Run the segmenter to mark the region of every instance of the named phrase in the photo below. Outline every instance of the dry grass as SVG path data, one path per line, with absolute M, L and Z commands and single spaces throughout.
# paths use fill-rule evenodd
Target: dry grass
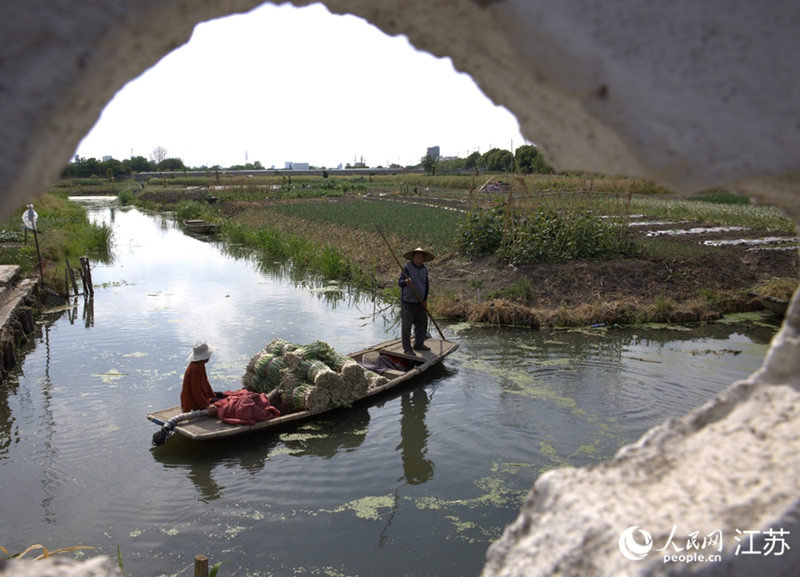
M 785 278 L 778 278 L 769 280 L 759 284 L 754 287 L 754 292 L 758 293 L 760 297 L 770 297 L 782 300 L 790 300 L 792 296 L 798 287 L 798 283 L 797 279 Z
M 655 322 L 662 323 L 684 323 L 717 320 L 723 316 L 721 310 L 706 299 L 695 299 L 680 303 L 668 298 L 658 300 L 654 303 L 641 304 L 629 301 L 617 301 L 597 303 L 586 303 L 575 306 L 562 306 L 556 309 L 549 309 L 530 307 L 524 304 L 501 299 L 477 303 L 446 296 L 436 300 L 432 307 L 434 314 L 446 318 L 465 319 L 471 322 L 499 325 L 521 326 L 535 328 L 582 327 L 594 325 L 607 326 Z M 726 311 L 736 310 L 740 311 L 755 310 L 759 308 L 752 300 L 736 295 L 728 295 L 733 302 L 726 302 Z

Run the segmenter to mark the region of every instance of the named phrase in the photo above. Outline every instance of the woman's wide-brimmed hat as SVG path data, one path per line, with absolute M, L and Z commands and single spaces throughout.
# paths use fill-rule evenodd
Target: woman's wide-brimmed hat
M 431 253 L 420 247 L 418 247 L 415 249 L 407 252 L 403 255 L 406 260 L 412 261 L 414 253 L 419 252 L 423 254 L 423 262 L 427 262 L 431 261 L 435 259 L 435 255 Z
M 216 349 L 211 345 L 206 342 L 199 342 L 195 344 L 190 355 L 189 354 L 188 360 L 192 362 L 200 361 L 209 359 L 211 355 Z

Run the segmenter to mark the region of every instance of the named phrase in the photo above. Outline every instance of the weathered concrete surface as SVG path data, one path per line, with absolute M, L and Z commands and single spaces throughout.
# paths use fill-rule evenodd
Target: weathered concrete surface
M 458 69 L 469 73 L 490 98 L 514 112 L 526 137 L 540 145 L 548 161 L 560 168 L 622 174 L 654 180 L 686 193 L 712 186 L 732 186 L 782 208 L 800 223 L 800 51 L 795 40 L 800 18 L 800 3 L 789 0 L 766 2 L 727 0 L 654 2 L 566 0 L 555 2 L 527 0 L 396 0 L 326 0 L 331 11 L 362 16 L 390 34 L 406 34 L 415 46 L 439 56 L 450 56 Z M 556 471 L 541 477 L 519 520 L 493 549 L 483 575 L 662 574 L 676 572 L 740 575 L 793 573 L 798 565 L 797 486 L 800 446 L 797 410 L 800 309 L 797 299 L 760 372 L 685 418 L 664 424 L 604 465 L 590 469 Z M 258 0 L 35 0 L 0 3 L 0 218 L 47 189 L 106 104 L 121 86 L 188 39 L 195 23 L 257 6 Z M 623 559 L 618 546 L 619 532 L 635 525 L 652 532 L 657 545 L 675 523 L 683 532 L 721 530 L 729 541 L 733 530 L 754 531 L 783 524 L 796 536 L 787 555 L 740 557 L 700 567 Z

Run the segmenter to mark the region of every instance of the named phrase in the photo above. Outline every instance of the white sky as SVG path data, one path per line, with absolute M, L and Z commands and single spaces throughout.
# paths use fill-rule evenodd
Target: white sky
M 109 155 L 119 160 L 133 156 L 149 157 L 156 146 L 166 147 L 169 157 L 181 157 L 187 166 L 244 164 L 246 153 L 249 162 L 259 161 L 266 167 L 282 168 L 287 161 L 330 167 L 363 159 L 368 166 L 417 164 L 429 146 L 439 146 L 442 155 L 464 157 L 477 149 L 482 153 L 493 147 L 512 149 L 524 144 L 516 119 L 507 109 L 493 105 L 469 76 L 456 72 L 450 61 L 416 51 L 404 36 L 389 37 L 359 17 L 331 15 L 321 4 L 303 8 L 266 4 L 245 15 L 231 16 L 197 25 L 190 41 L 122 88 L 107 106 L 91 132 L 81 142 L 75 154 L 99 159 Z

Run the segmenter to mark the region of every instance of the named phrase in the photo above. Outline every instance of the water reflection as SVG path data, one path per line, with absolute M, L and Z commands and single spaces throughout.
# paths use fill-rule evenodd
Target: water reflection
M 177 434 L 164 446 L 151 448 L 152 457 L 166 468 L 182 468 L 188 470 L 188 476 L 197 488 L 199 501 L 209 502 L 219 498 L 224 494 L 226 486 L 216 478 L 226 476 L 217 470 L 222 463 L 224 469 L 238 468 L 251 474 L 260 471 L 272 456 L 286 454 L 296 457 L 320 457 L 328 460 L 340 453 L 354 450 L 362 444 L 367 434 L 370 417 L 368 408 L 360 408 L 345 412 L 336 412 L 327 420 L 312 421 L 277 432 L 262 432 L 227 440 L 200 442 L 192 441 Z
M 401 395 L 401 443 L 395 448 L 401 452 L 404 476 L 397 481 L 405 479 L 411 485 L 421 484 L 431 479 L 434 473 L 434 465 L 432 461 L 426 458 L 427 452 L 427 440 L 430 435 L 425 419 L 429 401 L 428 393 L 423 387 Z
M 366 437 L 370 420 L 368 408 L 362 407 L 343 411 L 336 411 L 329 416 L 326 416 L 326 420 L 314 421 L 301 425 L 297 429 L 280 434 L 280 439 L 285 445 L 287 451 L 293 456 L 299 457 L 308 456 L 320 457 L 330 459 L 339 453 L 355 449 L 363 443 Z
M 58 315 L 54 320 L 61 316 L 66 317 L 70 325 L 74 325 L 78 319 L 79 313 L 84 326 L 86 329 L 94 327 L 94 298 L 85 296 L 82 301 L 83 306 L 79 307 L 78 297 L 76 296 L 71 299 L 67 299 L 64 304 L 59 304 L 46 310 L 45 313 L 49 315 Z
M 154 459 L 163 466 L 166 472 L 172 469 L 185 470 L 187 478 L 192 482 L 197 491 L 197 499 L 205 503 L 209 503 L 224 496 L 226 487 L 216 478 L 231 477 L 224 474 L 224 470 L 235 468 L 253 474 L 261 471 L 269 458 L 269 453 L 281 443 L 275 435 L 255 435 L 256 439 L 198 442 L 176 435 L 165 445 L 151 448 L 150 452 Z
M 234 259 L 247 262 L 253 264 L 260 274 L 278 280 L 290 282 L 295 288 L 306 291 L 321 301 L 335 308 L 341 306 L 349 307 L 363 305 L 366 300 L 376 306 L 381 304 L 375 292 L 357 288 L 332 280 L 327 279 L 302 267 L 294 266 L 289 262 L 257 252 L 252 247 L 236 244 L 229 244 L 217 239 L 201 239 L 213 244 L 221 253 Z

